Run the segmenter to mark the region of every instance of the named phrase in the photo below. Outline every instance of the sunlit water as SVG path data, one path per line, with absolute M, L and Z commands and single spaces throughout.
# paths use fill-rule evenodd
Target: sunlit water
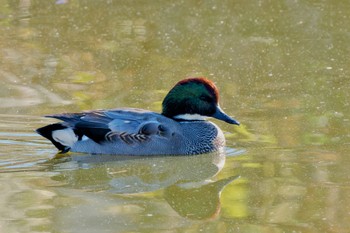
M 348 232 L 350 211 L 350 174 L 349 143 L 350 139 L 349 76 L 350 6 L 347 2 L 253 1 L 242 2 L 190 1 L 157 2 L 77 1 L 29 1 L 2 1 L 0 8 L 0 232 L 238 232 Z M 139 157 L 72 154 L 66 156 L 56 155 L 56 149 L 47 141 L 35 133 L 34 129 L 55 121 L 41 117 L 46 114 L 128 106 L 160 111 L 161 102 L 168 90 L 179 80 L 186 76 L 206 76 L 215 81 L 220 90 L 220 101 L 223 109 L 242 123 L 239 127 L 215 121 L 225 132 L 227 147 L 222 152 L 195 156 L 167 156 Z

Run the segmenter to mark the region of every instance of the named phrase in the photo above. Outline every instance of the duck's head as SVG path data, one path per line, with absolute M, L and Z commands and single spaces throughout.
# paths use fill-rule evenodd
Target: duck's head
M 227 115 L 220 107 L 218 103 L 219 97 L 217 88 L 213 82 L 203 77 L 197 78 L 191 78 L 185 79 L 177 83 L 169 92 L 163 101 L 162 106 L 162 114 L 170 118 L 181 120 L 203 120 L 207 117 L 211 117 L 227 122 L 227 123 L 239 125 L 239 122 Z

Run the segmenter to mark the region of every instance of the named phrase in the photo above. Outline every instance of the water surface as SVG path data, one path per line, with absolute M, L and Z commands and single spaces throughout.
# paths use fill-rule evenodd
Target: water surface
M 349 146 L 350 136 L 349 100 L 350 4 L 345 1 L 249 1 L 32 1 L 1 1 L 0 9 L 0 232 L 347 232 L 349 228 L 350 200 Z M 128 106 L 160 111 L 162 100 L 170 88 L 179 80 L 191 76 L 206 76 L 214 81 L 220 89 L 220 101 L 223 109 L 243 124 L 238 127 L 214 120 L 225 132 L 227 147 L 221 153 L 184 157 L 119 157 L 73 154 L 58 157 L 53 146 L 34 132 L 36 128 L 55 121 L 41 117 L 46 114 Z

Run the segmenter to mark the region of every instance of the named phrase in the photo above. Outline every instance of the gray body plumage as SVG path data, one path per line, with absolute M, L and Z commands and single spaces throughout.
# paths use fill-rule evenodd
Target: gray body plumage
M 213 123 L 205 120 L 185 121 L 177 121 L 157 113 L 140 109 L 117 109 L 113 110 L 96 111 L 74 114 L 64 114 L 48 116 L 65 121 L 61 124 L 67 127 L 63 132 L 72 135 L 66 135 L 69 140 L 63 138 L 60 133 L 55 139 L 67 147 L 73 152 L 82 152 L 96 154 L 144 155 L 183 155 L 198 154 L 216 151 L 224 146 L 225 140 L 222 131 Z M 72 137 L 76 139 L 72 144 Z

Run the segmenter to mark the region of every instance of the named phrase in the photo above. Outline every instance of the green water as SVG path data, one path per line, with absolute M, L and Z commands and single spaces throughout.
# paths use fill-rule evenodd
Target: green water
M 350 208 L 350 106 L 350 16 L 350 4 L 346 1 L 82 1 L 42 1 L 21 0 L 0 2 L 0 232 L 209 232 L 348 232 Z M 225 112 L 243 123 L 238 127 L 215 121 L 225 132 L 227 148 L 221 153 L 184 157 L 152 157 L 148 158 L 97 156 L 73 154 L 67 157 L 55 158 L 56 150 L 49 142 L 34 133 L 34 129 L 55 121 L 40 117 L 46 114 L 128 106 L 160 111 L 162 98 L 177 81 L 189 76 L 206 76 L 215 82 L 220 90 L 220 103 Z

